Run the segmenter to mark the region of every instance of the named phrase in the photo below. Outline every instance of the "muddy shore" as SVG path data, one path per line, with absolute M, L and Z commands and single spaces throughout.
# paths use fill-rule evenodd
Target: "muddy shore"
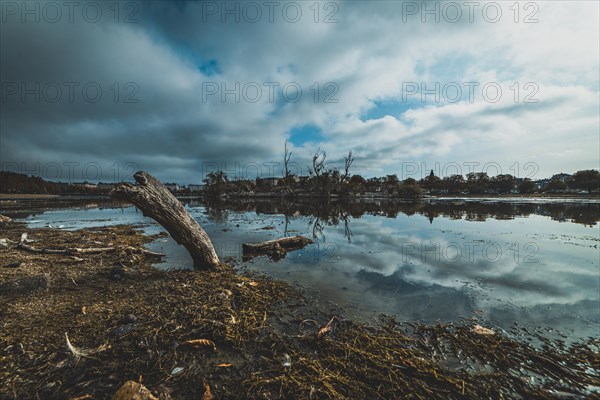
M 594 338 L 569 346 L 537 336 L 536 348 L 501 332 L 477 327 L 477 321 L 463 321 L 452 324 L 430 326 L 397 321 L 385 316 L 375 327 L 345 319 L 342 311 L 314 306 L 302 293 L 288 284 L 228 267 L 219 272 L 161 271 L 153 267 L 156 257 L 144 251 L 144 245 L 155 239 L 130 226 L 65 231 L 51 228 L 33 229 L 14 222 L 0 228 L 0 238 L 8 240 L 0 252 L 0 399 L 110 399 L 128 379 L 144 384 L 158 399 L 355 399 L 564 398 L 565 394 L 581 398 L 600 394 L 600 339 Z M 23 233 L 27 233 L 26 245 L 35 249 L 69 250 L 63 254 L 34 253 L 18 246 Z M 88 254 L 74 249 L 111 249 Z

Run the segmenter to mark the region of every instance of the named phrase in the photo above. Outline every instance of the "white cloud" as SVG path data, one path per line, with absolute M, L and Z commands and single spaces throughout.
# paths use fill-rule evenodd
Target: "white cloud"
M 508 3 L 503 3 L 503 17 L 498 24 L 489 23 L 476 14 L 475 23 L 420 22 L 418 15 L 403 21 L 402 2 L 351 2 L 339 2 L 338 24 L 314 24 L 309 6 L 303 7 L 304 18 L 294 25 L 276 17 L 275 23 L 223 23 L 214 18 L 202 23 L 202 3 L 186 3 L 184 12 L 167 2 L 144 3 L 137 24 L 96 23 L 22 24 L 17 20 L 2 25 L 2 81 L 98 81 L 105 85 L 105 95 L 111 96 L 108 86 L 114 81 L 135 81 L 139 88 L 139 104 L 117 104 L 105 100 L 98 104 L 5 104 L 10 111 L 2 123 L 2 161 L 34 161 L 33 154 L 45 161 L 82 157 L 124 162 L 135 158 L 142 169 L 170 171 L 167 180 L 197 180 L 198 171 L 188 170 L 208 160 L 232 163 L 278 161 L 285 136 L 293 127 L 313 123 L 323 129 L 324 141 L 293 148 L 296 162 L 305 166 L 318 145 L 327 151 L 331 161 L 339 160 L 351 147 L 357 156 L 356 171 L 367 175 L 398 172 L 401 161 L 449 162 L 494 161 L 506 168 L 515 163 L 537 162 L 540 176 L 598 166 L 598 117 L 599 23 L 597 2 L 538 2 L 537 24 L 514 23 Z M 501 102 L 486 102 L 477 90 L 475 102 L 402 104 L 402 82 L 425 82 L 429 86 L 451 82 L 499 82 L 504 88 Z M 253 104 L 242 96 L 238 104 L 230 94 L 223 103 L 217 94 L 203 101 L 202 94 L 207 82 L 224 83 L 230 88 L 256 82 L 262 87 L 262 98 Z M 265 82 L 298 83 L 304 92 L 299 102 L 269 101 Z M 360 118 L 375 105 L 374 100 L 388 100 L 399 104 L 398 113 L 366 121 Z M 528 81 L 538 85 L 538 104 L 522 103 Z M 328 82 L 334 82 L 340 90 L 334 96 L 339 102 L 324 104 L 322 98 L 333 91 L 322 88 Z M 201 72 L 202 63 L 217 61 L 218 73 L 208 76 Z M 516 81 L 520 86 L 520 101 L 515 105 L 509 88 Z M 320 85 L 320 102 L 313 102 L 315 81 Z M 85 130 L 80 129 L 82 122 L 89 122 Z

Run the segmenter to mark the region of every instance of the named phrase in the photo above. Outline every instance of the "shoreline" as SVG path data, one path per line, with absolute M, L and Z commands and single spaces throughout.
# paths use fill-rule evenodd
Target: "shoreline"
M 59 195 L 39 194 L 12 194 L 0 193 L 0 200 L 5 199 L 37 199 L 58 198 L 63 197 Z
M 17 200 L 40 199 L 96 199 L 110 199 L 109 195 L 61 195 L 39 194 L 4 194 L 0 193 L 0 200 Z
M 526 199 L 530 200 L 541 199 L 580 200 L 589 200 L 600 201 L 600 194 L 546 194 L 542 193 L 540 194 L 511 194 L 489 195 L 468 194 L 462 195 L 427 195 L 420 197 L 410 198 L 383 196 L 356 196 L 348 197 L 332 196 L 331 199 L 336 201 L 375 200 L 392 200 L 409 201 L 438 200 L 467 199 L 471 200 L 516 199 Z M 54 199 L 110 199 L 110 196 L 106 194 L 99 194 L 87 195 L 83 194 L 71 195 L 29 194 L 12 194 L 0 193 L 0 200 Z M 279 199 L 283 198 L 292 201 L 298 199 L 315 198 L 314 194 L 303 194 L 293 197 L 288 197 L 273 193 L 271 194 L 260 193 L 252 195 L 248 195 L 226 194 L 226 198 L 243 199 Z M 203 199 L 208 197 L 202 195 L 180 195 L 176 194 L 177 199 Z
M 199 398 L 208 385 L 216 398 L 396 398 L 416 394 L 429 398 L 472 398 L 508 396 L 560 398 L 555 389 L 583 396 L 589 392 L 600 361 L 598 338 L 576 343 L 569 348 L 541 337 L 537 339 L 547 346 L 543 351 L 512 339 L 501 332 L 476 331 L 477 320 L 435 325 L 396 321 L 384 316 L 379 324 L 368 325 L 345 319 L 342 310 L 313 305 L 300 291 L 281 281 L 225 267 L 221 272 L 162 271 L 153 267 L 153 258 L 140 252 L 146 242 L 157 239 L 129 226 L 120 226 L 67 231 L 46 228 L 30 229 L 21 223 L 12 223 L 2 229 L 2 237 L 17 242 L 24 231 L 35 248 L 67 248 L 114 247 L 114 251 L 90 255 L 34 254 L 12 246 L 0 249 L 0 307 L 4 324 L 0 336 L 1 373 L 0 398 L 61 398 L 87 396 L 110 398 L 126 380 L 140 380 L 158 397 L 178 399 Z M 524 376 L 514 373 L 524 366 L 547 379 L 535 385 L 523 384 Z M 72 354 L 65 342 L 65 332 L 76 349 L 98 352 L 86 358 Z M 189 346 L 187 341 L 207 338 L 207 345 Z M 325 329 L 334 316 L 330 331 Z M 487 367 L 497 371 L 490 376 Z M 319 338 L 320 327 L 326 332 Z

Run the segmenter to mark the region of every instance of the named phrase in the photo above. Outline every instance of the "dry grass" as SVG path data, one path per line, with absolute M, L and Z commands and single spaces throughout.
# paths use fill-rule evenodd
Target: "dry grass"
M 315 333 L 332 317 L 326 311 L 314 307 L 295 290 L 284 283 L 260 276 L 239 274 L 229 267 L 219 272 L 165 272 L 152 268 L 152 259 L 131 250 L 153 239 L 127 226 L 69 232 L 47 229 L 31 230 L 14 223 L 1 231 L 0 237 L 18 241 L 22 232 L 27 231 L 35 246 L 53 248 L 113 246 L 117 251 L 83 256 L 84 262 L 74 262 L 64 255 L 33 254 L 14 248 L 0 249 L 0 285 L 19 278 L 47 273 L 49 289 L 0 293 L 0 398 L 26 399 L 31 398 L 65 399 L 89 395 L 96 399 L 110 398 L 126 380 L 140 380 L 162 399 L 201 399 L 207 383 L 216 399 L 343 399 L 560 398 L 562 392 L 584 397 L 598 389 L 600 377 L 599 341 L 595 339 L 566 348 L 549 341 L 539 350 L 501 335 L 479 335 L 465 325 L 403 325 L 386 318 L 376 327 L 337 318 L 334 329 L 319 339 Z M 68 349 L 65 332 L 76 352 Z M 15 262 L 22 262 L 17 268 L 4 267 Z M 190 345 L 185 342 L 198 339 L 207 339 Z

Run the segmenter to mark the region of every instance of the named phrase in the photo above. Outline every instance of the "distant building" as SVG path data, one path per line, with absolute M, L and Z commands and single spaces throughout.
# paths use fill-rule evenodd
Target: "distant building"
M 290 174 L 286 179 L 285 177 L 279 178 L 265 178 L 265 180 L 272 180 L 277 183 L 275 183 L 271 182 L 270 184 L 274 186 L 284 183 L 300 183 L 302 177 L 298 177 L 300 176 L 294 174 Z M 263 179 L 259 178 L 258 179 L 257 183 L 260 184 L 263 182 L 263 184 L 267 184 Z
M 539 190 L 543 190 L 547 187 L 550 182 L 550 179 L 543 179 L 532 182 L 534 183 L 534 185 L 535 189 Z
M 571 179 L 572 175 L 570 174 L 563 173 L 559 173 L 552 176 L 551 180 L 559 180 L 564 183 L 566 183 Z
M 280 178 L 270 177 L 268 178 L 257 178 L 256 181 L 257 186 L 277 186 L 279 182 Z
M 310 177 L 308 176 L 298 176 L 298 180 L 297 183 L 299 183 L 302 187 L 306 186 L 309 181 Z
M 165 183 L 164 186 L 172 192 L 176 192 L 180 190 L 181 190 L 181 186 L 175 183 Z
M 195 192 L 199 192 L 203 190 L 204 186 L 205 185 L 197 184 L 190 184 L 186 187 L 188 187 L 189 191 L 193 193 Z
M 95 189 L 97 188 L 97 185 L 86 182 L 73 182 L 75 183 L 70 183 L 70 185 L 75 187 L 76 188 Z
M 97 188 L 99 189 L 106 190 L 111 190 L 116 185 L 113 183 L 107 183 L 100 182 L 97 184 Z

